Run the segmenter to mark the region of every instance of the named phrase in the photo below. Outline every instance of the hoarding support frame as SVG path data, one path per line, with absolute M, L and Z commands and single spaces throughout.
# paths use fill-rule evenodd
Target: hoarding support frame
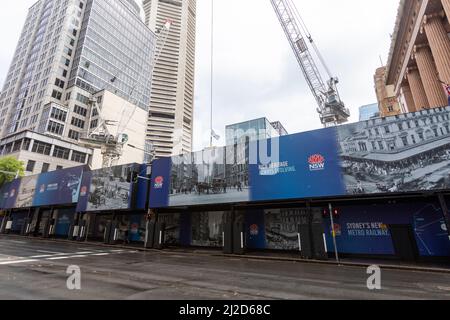
M 450 217 L 447 204 L 445 200 L 445 198 L 443 194 L 439 193 L 438 196 L 439 202 L 443 213 L 445 224 L 446 222 L 446 226 L 449 240 L 450 240 Z
M 329 210 L 332 232 L 333 242 L 335 254 L 336 261 L 339 266 L 340 266 L 340 262 L 337 245 L 336 238 L 336 232 L 334 224 L 333 210 L 332 205 L 333 204 L 329 203 Z

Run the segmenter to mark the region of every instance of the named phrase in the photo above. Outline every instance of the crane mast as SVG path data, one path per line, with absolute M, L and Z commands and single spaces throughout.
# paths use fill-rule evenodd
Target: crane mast
M 317 113 L 319 113 L 321 122 L 325 127 L 335 126 L 347 122 L 350 116 L 350 112 L 340 98 L 339 93 L 337 89 L 338 79 L 331 75 L 311 36 L 308 31 L 292 0 L 270 0 L 297 59 L 303 74 L 318 105 Z M 328 74 L 330 80 L 324 81 L 315 61 L 308 46 L 307 41 L 310 43 Z

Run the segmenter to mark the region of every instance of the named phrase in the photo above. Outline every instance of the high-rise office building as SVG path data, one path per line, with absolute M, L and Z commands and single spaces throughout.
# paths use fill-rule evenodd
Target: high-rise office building
M 155 149 L 157 157 L 163 157 L 192 151 L 193 135 L 194 91 L 196 20 L 196 0 L 143 0 L 143 6 L 146 18 L 146 23 L 155 33 L 163 26 L 168 19 L 172 21 L 172 26 L 166 42 L 161 54 L 155 65 L 152 86 L 147 137 Z
M 0 97 L 0 155 L 12 155 L 25 162 L 28 174 L 36 173 L 83 164 L 90 164 L 94 169 L 102 164 L 100 151 L 91 149 L 80 142 L 80 138 L 85 137 L 104 121 L 108 119 L 110 134 L 126 133 L 133 145 L 143 149 L 145 145 L 146 118 L 150 99 L 151 59 L 154 50 L 155 36 L 140 18 L 140 7 L 132 0 L 39 0 L 30 9 Z M 144 151 L 126 146 L 122 162 L 143 161 Z

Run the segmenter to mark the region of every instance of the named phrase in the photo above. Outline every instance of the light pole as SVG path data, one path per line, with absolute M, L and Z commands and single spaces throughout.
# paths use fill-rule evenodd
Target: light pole
M 153 146 L 151 146 L 150 152 L 141 148 L 135 146 L 130 144 L 126 145 L 137 150 L 143 151 L 145 154 L 149 156 L 149 160 L 146 164 L 147 168 L 147 178 L 140 175 L 136 178 L 141 179 L 149 181 L 147 185 L 148 190 L 147 194 L 146 205 L 147 217 L 151 216 L 150 205 L 151 179 L 152 165 L 155 158 L 155 150 Z M 146 225 L 146 230 L 144 244 L 144 248 L 149 248 L 149 243 L 151 243 L 150 246 L 153 246 L 153 241 L 150 241 L 149 236 L 153 236 L 155 232 L 156 228 L 156 223 L 152 224 L 150 219 L 147 218 Z

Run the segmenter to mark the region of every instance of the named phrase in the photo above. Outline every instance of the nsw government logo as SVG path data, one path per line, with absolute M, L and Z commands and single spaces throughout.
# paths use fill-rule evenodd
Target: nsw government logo
M 313 154 L 315 155 L 311 155 L 308 160 L 309 166 L 310 171 L 320 171 L 325 169 L 325 159 L 322 155 L 318 154 Z
M 164 178 L 161 176 L 159 176 L 155 178 L 154 183 L 155 181 L 154 186 L 154 188 L 157 189 L 162 189 L 164 181 Z

